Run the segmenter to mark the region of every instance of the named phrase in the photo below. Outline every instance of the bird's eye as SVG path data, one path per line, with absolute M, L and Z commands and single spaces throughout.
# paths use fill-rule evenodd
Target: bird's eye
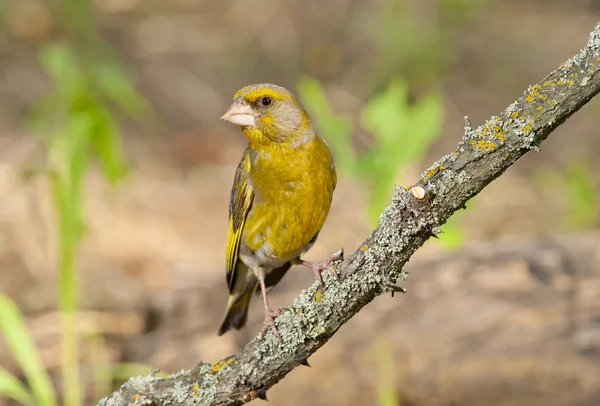
M 263 106 L 267 106 L 271 104 L 272 102 L 272 101 L 271 97 L 267 96 L 265 96 L 260 100 L 260 104 Z

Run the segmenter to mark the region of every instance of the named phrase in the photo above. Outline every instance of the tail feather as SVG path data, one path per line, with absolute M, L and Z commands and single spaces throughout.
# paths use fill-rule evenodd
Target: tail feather
M 249 306 L 253 294 L 256 290 L 258 286 L 258 281 L 253 284 L 251 288 L 245 290 L 240 294 L 236 294 L 234 293 L 230 295 L 225 317 L 218 331 L 218 336 L 222 335 L 232 328 L 241 329 L 246 324 Z
M 222 323 L 218 331 L 219 336 L 224 334 L 232 328 L 240 330 L 246 324 L 249 306 L 251 300 L 254 293 L 260 295 L 259 283 L 252 272 L 240 261 L 237 262 L 236 279 L 232 286 L 226 312 Z M 265 284 L 267 288 L 271 288 L 281 280 L 291 266 L 290 261 L 268 273 L 265 279 Z

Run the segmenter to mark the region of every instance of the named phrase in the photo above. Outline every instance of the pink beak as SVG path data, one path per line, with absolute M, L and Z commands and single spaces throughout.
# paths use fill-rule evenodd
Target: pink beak
M 221 120 L 227 121 L 233 124 L 237 125 L 241 127 L 250 126 L 255 127 L 255 118 L 253 109 L 251 107 L 239 100 L 235 100 L 221 117 Z

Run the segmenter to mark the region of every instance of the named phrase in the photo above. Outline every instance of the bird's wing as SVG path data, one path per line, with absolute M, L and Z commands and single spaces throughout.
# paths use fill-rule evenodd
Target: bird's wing
M 230 197 L 229 212 L 229 228 L 227 241 L 226 260 L 227 281 L 230 292 L 233 288 L 235 279 L 236 265 L 238 258 L 240 243 L 247 214 L 252 204 L 254 193 L 252 186 L 248 182 L 248 175 L 250 171 L 250 153 L 248 147 L 245 151 L 241 160 L 237 168 Z

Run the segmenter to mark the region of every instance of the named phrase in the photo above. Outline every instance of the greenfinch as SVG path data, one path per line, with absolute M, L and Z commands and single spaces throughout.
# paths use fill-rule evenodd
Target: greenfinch
M 312 268 L 318 281 L 323 284 L 321 273 L 326 269 L 337 275 L 331 263 L 342 258 L 336 254 L 319 263 L 306 262 L 300 258 L 315 242 L 328 214 L 337 180 L 334 162 L 326 142 L 316 134 L 306 111 L 296 98 L 285 88 L 271 84 L 257 84 L 244 87 L 235 94 L 233 103 L 220 118 L 241 127 L 249 142 L 235 173 L 229 204 L 229 226 L 226 253 L 226 278 L 230 294 L 224 319 L 218 333 L 220 336 L 232 328 L 241 329 L 246 323 L 250 300 L 260 285 L 264 306 L 264 318 L 263 337 L 270 327 L 275 335 L 281 338 L 273 320 L 285 309 L 273 311 L 267 297 L 267 289 L 277 284 L 294 263 Z

